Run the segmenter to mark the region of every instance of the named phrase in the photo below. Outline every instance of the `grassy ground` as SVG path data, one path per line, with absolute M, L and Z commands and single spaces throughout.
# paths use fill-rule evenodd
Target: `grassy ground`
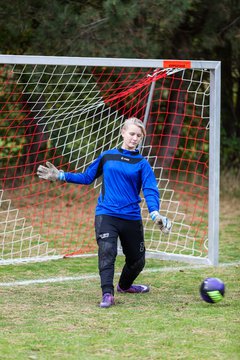
M 15 266 L 0 267 L 0 329 L 1 333 L 0 352 L 0 359 L 111 359 L 158 359 L 162 360 L 181 359 L 219 359 L 234 360 L 240 359 L 239 335 L 240 331 L 240 260 L 239 221 L 240 211 L 239 198 L 229 197 L 226 193 L 221 197 L 220 248 L 220 264 L 228 263 L 217 268 L 207 267 L 198 268 L 183 264 L 148 259 L 145 271 L 140 276 L 138 280 L 151 286 L 151 293 L 139 295 L 116 294 L 116 306 L 109 309 L 100 309 L 98 305 L 100 298 L 100 292 L 96 258 L 78 259 L 68 259 L 44 263 Z M 199 295 L 199 285 L 206 276 L 220 277 L 226 283 L 226 294 L 223 301 L 214 305 L 203 302 Z M 68 281 L 49 282 L 26 284 L 11 286 L 2 286 L 6 283 L 25 280 L 57 278 L 60 280 L 64 277 L 69 277 Z M 116 266 L 116 282 L 124 260 L 119 256 Z M 92 275 L 88 279 L 84 275 Z

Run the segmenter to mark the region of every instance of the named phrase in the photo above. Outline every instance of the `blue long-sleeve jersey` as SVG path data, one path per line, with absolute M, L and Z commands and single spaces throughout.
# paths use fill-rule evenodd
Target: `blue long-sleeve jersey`
M 96 215 L 100 215 L 104 214 L 130 220 L 137 220 L 141 219 L 141 212 L 139 204 L 141 201 L 140 194 L 141 188 L 148 207 L 149 212 L 155 211 L 159 211 L 160 202 L 159 197 L 159 193 L 155 176 L 151 167 L 147 160 L 140 154 L 138 150 L 130 151 L 119 148 L 105 151 L 88 167 L 84 173 L 76 173 L 64 172 L 66 182 L 78 184 L 90 184 L 102 174 L 102 188 L 98 200 L 96 208 Z

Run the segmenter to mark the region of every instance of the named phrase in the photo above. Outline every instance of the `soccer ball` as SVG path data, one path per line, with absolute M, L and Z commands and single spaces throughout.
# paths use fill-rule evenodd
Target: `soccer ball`
M 223 282 L 220 279 L 216 278 L 207 278 L 201 283 L 200 288 L 200 294 L 203 300 L 209 303 L 216 303 L 222 300 L 224 296 L 225 290 L 225 286 Z

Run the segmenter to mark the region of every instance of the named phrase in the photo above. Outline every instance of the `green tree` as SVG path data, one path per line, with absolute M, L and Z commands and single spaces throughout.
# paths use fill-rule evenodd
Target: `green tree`
M 0 14 L 0 40 L 2 53 L 41 55 L 81 56 L 155 58 L 220 60 L 222 65 L 222 160 L 224 165 L 229 164 L 240 165 L 240 120 L 240 2 L 236 0 L 175 0 L 168 2 L 161 0 L 100 0 L 81 1 L 77 0 L 13 0 L 9 2 L 4 2 Z

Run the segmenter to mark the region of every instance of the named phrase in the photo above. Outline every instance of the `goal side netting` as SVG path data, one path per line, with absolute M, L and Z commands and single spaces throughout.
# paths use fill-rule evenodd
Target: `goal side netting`
M 8 264 L 25 261 L 37 261 L 60 257 L 88 255 L 97 253 L 94 229 L 94 212 L 101 185 L 101 178 L 89 186 L 70 184 L 40 180 L 36 174 L 38 166 L 49 161 L 64 171 L 83 172 L 102 151 L 122 145 L 120 130 L 126 118 L 134 116 L 142 120 L 146 127 L 147 135 L 140 148 L 141 153 L 148 159 L 156 175 L 161 196 L 161 214 L 170 218 L 173 224 L 171 233 L 165 236 L 151 221 L 143 195 L 141 205 L 144 224 L 147 256 L 202 263 L 218 263 L 218 208 L 219 116 L 217 62 L 203 64 L 195 62 L 171 62 L 144 60 L 69 58 L 14 56 L 0 56 L 0 89 L 1 93 L 0 132 L 1 155 L 0 160 L 0 264 Z

